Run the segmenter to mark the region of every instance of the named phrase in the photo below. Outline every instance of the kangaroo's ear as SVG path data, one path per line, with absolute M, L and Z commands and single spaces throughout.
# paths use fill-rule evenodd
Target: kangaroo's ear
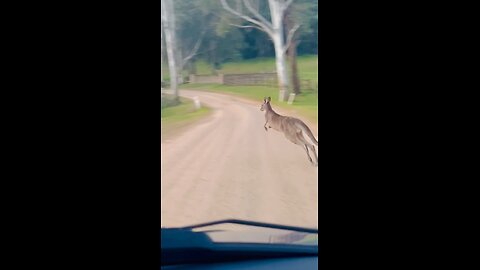
M 271 97 L 268 97 L 267 100 L 269 103 L 271 101 Z

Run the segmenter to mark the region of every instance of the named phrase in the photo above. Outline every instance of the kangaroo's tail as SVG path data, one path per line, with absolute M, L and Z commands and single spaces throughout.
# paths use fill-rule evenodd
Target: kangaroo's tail
M 297 123 L 296 121 L 297 127 L 298 127 L 311 139 L 314 144 L 318 146 L 318 142 L 315 138 L 313 134 L 310 129 L 309 129 L 307 125 L 300 121 L 298 121 Z

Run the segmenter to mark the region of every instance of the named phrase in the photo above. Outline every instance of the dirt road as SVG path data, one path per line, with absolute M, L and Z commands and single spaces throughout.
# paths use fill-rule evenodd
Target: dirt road
M 261 101 L 254 103 L 230 96 L 207 92 L 182 90 L 181 95 L 190 98 L 197 96 L 202 104 L 206 104 L 215 110 L 209 118 L 193 126 L 176 138 L 169 140 L 161 140 L 161 215 L 162 227 L 173 227 L 229 218 L 243 219 L 289 225 L 317 228 L 317 177 L 318 167 L 313 167 L 309 162 L 303 149 L 287 140 L 284 135 L 272 129 L 264 130 L 264 113 L 259 110 Z M 310 126 L 316 138 L 318 138 L 316 126 Z M 282 115 L 282 110 L 272 108 Z

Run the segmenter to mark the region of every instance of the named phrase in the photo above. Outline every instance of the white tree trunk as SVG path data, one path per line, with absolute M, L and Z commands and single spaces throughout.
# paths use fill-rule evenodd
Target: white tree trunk
M 174 51 L 175 45 L 175 34 L 174 21 L 173 4 L 171 0 L 161 0 L 161 17 L 165 34 L 165 40 L 168 60 L 170 80 L 170 89 L 173 90 L 175 98 L 178 98 L 177 79 L 177 73 L 176 56 Z
M 274 37 L 274 44 L 276 59 L 275 58 L 278 82 L 279 90 L 279 101 L 283 101 L 287 98 L 288 94 L 288 84 L 289 86 L 288 77 L 288 73 L 286 59 L 286 55 L 284 49 L 283 42 L 279 39 L 283 38 L 281 34 L 276 34 Z
M 182 51 L 181 49 L 177 49 L 178 58 L 177 59 L 178 62 L 177 67 L 177 82 L 178 84 L 182 84 L 184 83 L 183 78 L 183 67 L 184 69 L 183 62 L 183 56 Z M 177 48 L 179 47 L 177 43 Z
M 270 10 L 273 34 L 272 39 L 274 45 L 276 60 L 276 67 L 278 80 L 279 90 L 279 100 L 283 101 L 287 98 L 288 94 L 288 73 L 286 60 L 285 43 L 284 41 L 283 16 L 284 13 L 282 9 L 281 2 L 277 0 L 269 0 L 269 6 Z
M 237 6 L 236 10 L 232 9 L 228 4 L 226 0 L 220 0 L 222 5 L 227 11 L 253 24 L 249 26 L 238 26 L 243 28 L 252 27 L 257 28 L 268 34 L 274 43 L 277 75 L 279 87 L 279 101 L 285 101 L 288 95 L 288 73 L 286 59 L 286 51 L 288 46 L 285 42 L 283 24 L 284 14 L 289 5 L 294 1 L 292 0 L 268 0 L 271 18 L 271 22 L 265 19 L 258 11 L 258 6 L 255 8 L 249 0 L 243 0 L 243 3 L 250 13 L 254 15 L 253 17 L 245 14 L 239 7 L 239 1 L 237 1 Z M 298 27 L 295 28 L 289 35 L 294 33 Z
M 163 43 L 164 45 L 163 39 L 164 41 L 163 34 L 163 23 L 161 22 L 161 49 L 160 47 L 161 51 L 161 61 L 160 65 L 161 65 L 160 69 L 161 75 L 161 82 L 163 82 L 163 54 L 164 54 L 163 51 Z

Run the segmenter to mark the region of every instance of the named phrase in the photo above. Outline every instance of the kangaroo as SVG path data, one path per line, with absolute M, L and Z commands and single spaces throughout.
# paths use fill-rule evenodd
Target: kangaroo
M 275 112 L 270 105 L 271 97 L 265 97 L 261 106 L 260 111 L 266 111 L 265 116 L 266 121 L 264 125 L 265 130 L 268 131 L 268 128 L 272 128 L 280 132 L 283 132 L 286 138 L 295 144 L 299 145 L 304 148 L 307 154 L 308 159 L 314 166 L 318 166 L 318 159 L 316 154 L 314 145 L 308 142 L 303 135 L 304 132 L 311 140 L 314 144 L 318 146 L 318 142 L 315 138 L 311 131 L 306 124 L 302 121 L 296 118 L 285 116 L 280 115 Z M 310 149 L 314 156 L 316 162 L 313 162 L 311 156 L 310 158 L 309 149 Z

